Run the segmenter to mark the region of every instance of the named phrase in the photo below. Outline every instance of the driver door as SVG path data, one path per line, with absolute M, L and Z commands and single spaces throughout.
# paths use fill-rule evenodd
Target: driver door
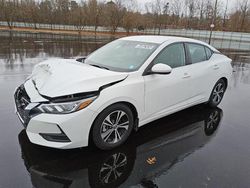
M 153 118 L 154 116 L 158 117 L 162 115 L 163 116 L 172 111 L 175 110 L 188 103 L 188 99 L 192 96 L 192 92 L 189 86 L 190 75 L 187 68 L 186 63 L 186 58 L 184 44 L 182 43 L 175 43 L 168 46 L 159 53 L 152 63 L 155 64 L 161 63 L 169 65 L 172 69 L 171 73 L 166 75 L 156 74 L 150 74 L 144 76 L 145 88 L 145 113 L 147 118 Z

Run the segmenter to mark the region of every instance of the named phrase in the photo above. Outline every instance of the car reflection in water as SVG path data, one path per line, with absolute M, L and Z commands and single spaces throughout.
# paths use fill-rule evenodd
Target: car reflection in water
M 33 186 L 37 188 L 48 187 L 58 188 L 77 187 L 106 187 L 108 188 L 121 186 L 122 187 L 128 187 L 134 185 L 140 185 L 143 187 L 157 187 L 154 182 L 155 178 L 167 173 L 173 165 L 181 161 L 190 154 L 196 150 L 202 147 L 214 136 L 222 117 L 222 110 L 218 108 L 213 109 L 200 105 L 177 113 L 153 122 L 148 126 L 141 127 L 138 132 L 131 135 L 131 139 L 121 147 L 112 151 L 100 151 L 91 146 L 87 148 L 62 151 L 40 147 L 30 143 L 24 130 L 19 135 L 19 140 L 25 165 L 30 174 Z

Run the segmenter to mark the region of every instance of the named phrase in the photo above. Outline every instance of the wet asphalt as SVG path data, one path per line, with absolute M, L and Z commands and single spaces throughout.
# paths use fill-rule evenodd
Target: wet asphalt
M 16 87 L 22 83 L 30 73 L 35 64 L 50 57 L 64 57 L 81 56 L 98 47 L 92 44 L 80 48 L 74 44 L 49 44 L 45 43 L 33 44 L 18 44 L 24 46 L 8 49 L 0 48 L 0 188 L 31 187 L 41 188 L 56 187 L 146 187 L 169 187 L 173 188 L 186 187 L 239 187 L 244 188 L 250 185 L 250 95 L 250 61 L 249 52 L 230 51 L 222 50 L 233 59 L 234 73 L 230 84 L 222 102 L 218 108 L 211 109 L 203 105 L 196 106 L 155 121 L 139 129 L 138 133 L 133 133 L 128 142 L 119 148 L 108 152 L 99 151 L 92 146 L 85 148 L 64 151 L 41 147 L 30 143 L 22 126 L 14 112 L 13 93 Z M 81 49 L 83 53 L 79 53 Z

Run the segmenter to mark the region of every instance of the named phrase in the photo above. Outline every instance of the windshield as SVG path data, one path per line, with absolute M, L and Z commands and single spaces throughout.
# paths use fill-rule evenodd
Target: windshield
M 127 72 L 131 72 L 139 69 L 140 67 L 145 61 L 155 50 L 158 46 L 158 45 L 159 44 L 134 41 L 118 40 L 115 41 L 110 43 L 99 49 L 91 54 L 85 61 L 86 64 L 88 64 L 102 68 L 108 69 L 114 71 Z

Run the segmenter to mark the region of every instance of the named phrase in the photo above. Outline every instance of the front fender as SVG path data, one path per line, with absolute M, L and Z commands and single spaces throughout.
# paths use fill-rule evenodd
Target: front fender
M 113 104 L 120 102 L 126 102 L 131 104 L 136 108 L 138 115 L 138 116 L 141 120 L 143 118 L 144 110 L 144 83 L 143 79 L 141 80 L 126 80 L 105 89 L 101 91 L 100 95 L 98 97 L 89 107 L 90 109 L 94 111 L 98 114 L 104 110 L 104 109 Z

